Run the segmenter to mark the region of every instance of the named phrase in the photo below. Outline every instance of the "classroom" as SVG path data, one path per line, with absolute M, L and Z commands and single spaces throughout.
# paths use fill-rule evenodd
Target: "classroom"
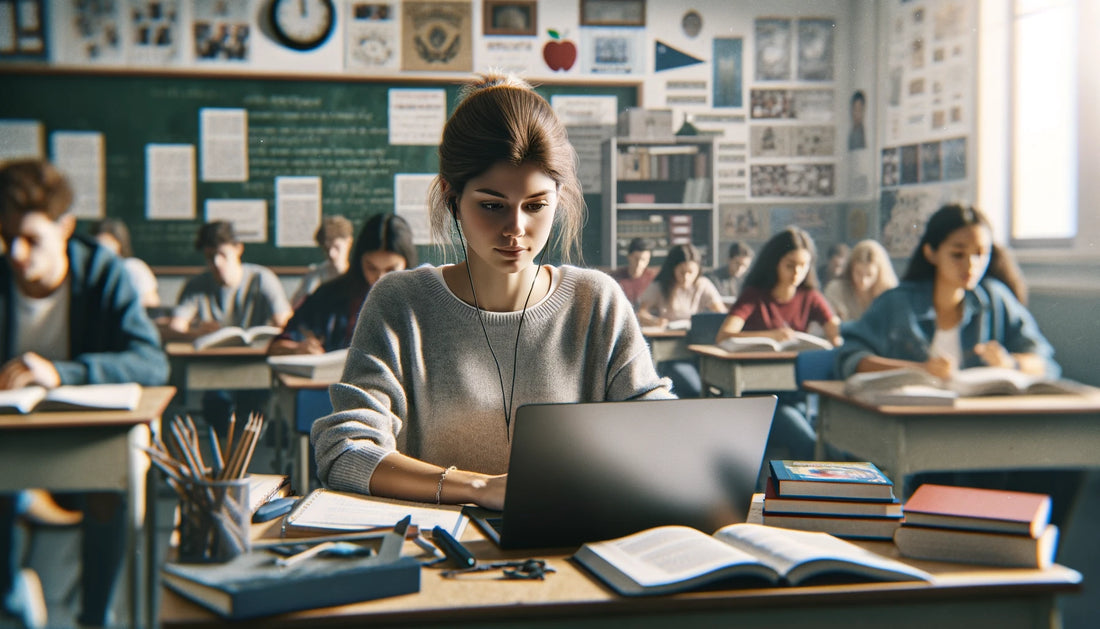
M 501 506 L 515 415 L 525 399 L 544 402 L 606 401 L 779 395 L 757 491 L 762 491 L 768 459 L 869 460 L 888 471 L 906 499 L 914 477 L 995 473 L 1053 497 L 1061 531 L 1055 562 L 1081 575 L 1081 585 L 1052 594 L 1052 626 L 1091 627 L 1100 619 L 1100 555 L 1090 537 L 1100 506 L 1100 456 L 1080 449 L 1100 437 L 1100 407 L 991 403 L 967 429 L 921 430 L 944 421 L 939 411 L 895 417 L 899 437 L 876 432 L 876 418 L 832 388 L 804 380 L 842 380 L 852 372 L 934 361 L 938 344 L 919 358 L 889 354 L 871 332 L 877 294 L 908 281 L 919 257 L 930 279 L 949 258 L 926 240 L 936 217 L 956 206 L 984 236 L 991 269 L 1005 263 L 1008 329 L 1023 345 L 967 350 L 966 308 L 1005 298 L 960 290 L 953 333 L 965 344 L 944 360 L 1047 370 L 1045 375 L 1100 389 L 1095 365 L 1100 227 L 1100 162 L 1099 3 L 1088 0 L 690 0 L 389 0 L 131 0 L 121 3 L 0 0 L 0 195 L 23 178 L 64 177 L 63 207 L 32 207 L 22 218 L 0 198 L 0 395 L 31 385 L 139 383 L 144 393 L 119 424 L 93 430 L 61 414 L 0 412 L 0 536 L 15 569 L 1 576 L 0 626 L 179 626 L 204 623 L 157 579 L 175 540 L 176 495 L 144 453 L 191 434 L 196 452 L 214 456 L 206 430 L 250 440 L 251 472 L 286 476 L 299 496 L 321 486 L 357 493 L 392 479 L 379 464 L 386 448 L 402 452 L 394 498 Z M 453 133 L 465 105 L 503 85 L 545 99 L 575 156 L 575 173 L 563 178 L 516 164 L 471 168 L 496 148 Z M 540 602 L 574 603 L 573 621 L 645 620 L 646 610 L 671 623 L 674 606 L 647 600 L 632 608 L 572 563 L 556 577 L 572 585 Z M 521 189 L 527 232 L 541 234 L 531 272 L 482 288 L 529 251 L 488 244 L 472 214 Z M 801 264 L 816 285 L 810 328 L 737 298 L 775 290 L 788 252 L 813 252 Z M 736 359 L 738 341 L 791 340 L 793 328 L 826 343 L 828 366 L 818 377 L 800 375 L 797 357 Z M 627 294 L 584 322 L 538 328 L 561 287 L 598 291 L 609 274 Z M 332 418 L 376 404 L 375 391 L 399 427 L 404 413 L 463 416 L 464 395 L 477 398 L 476 412 L 504 425 L 434 419 L 393 435 L 356 415 L 354 430 Z M 419 362 L 410 384 L 340 384 L 342 373 L 388 360 L 398 366 Z M 530 383 L 537 344 L 520 337 L 529 328 L 563 348 L 552 385 Z M 424 568 L 420 585 L 469 625 L 490 622 Z M 854 254 L 878 256 L 876 278 L 897 277 L 867 297 L 839 292 L 861 263 Z M 73 296 L 58 300 L 23 289 L 36 268 L 64 269 Z M 269 327 L 261 349 L 199 347 L 232 329 Z M 379 601 L 358 605 L 348 622 L 401 618 L 408 610 Z M 728 621 L 713 610 L 772 603 L 723 601 L 692 608 L 695 622 Z M 54 251 L 36 254 L 17 230 L 63 236 Z M 644 361 L 621 364 L 618 378 L 606 375 L 629 343 L 647 344 Z M 37 617 L 16 601 L 28 577 L 44 607 Z M 468 82 L 485 72 L 521 78 L 531 89 L 502 80 L 471 90 Z M 848 610 L 831 609 L 838 623 L 876 596 L 857 587 Z M 569 353 L 608 353 L 598 380 L 588 363 Z M 46 163 L 45 174 L 8 174 L 2 169 L 27 162 Z M 448 452 L 448 443 L 475 440 L 490 454 Z M 342 440 L 363 440 L 385 441 L 343 458 Z M 122 364 L 77 357 L 83 353 L 125 353 Z M 433 286 L 465 308 L 435 308 Z M 811 611 L 830 606 L 808 592 L 796 604 Z M 925 322 L 943 344 L 939 304 Z M 556 203 L 552 230 L 536 203 Z M 386 334 L 364 333 L 367 310 Z M 464 394 L 431 394 L 439 380 Z M 244 420 L 252 411 L 266 417 L 264 430 Z M 478 270 L 490 250 L 505 260 Z M 623 320 L 636 339 L 611 334 Z M 575 314 L 587 296 L 564 299 Z M 106 578 L 108 593 L 84 581 Z M 328 363 L 295 360 L 312 353 Z

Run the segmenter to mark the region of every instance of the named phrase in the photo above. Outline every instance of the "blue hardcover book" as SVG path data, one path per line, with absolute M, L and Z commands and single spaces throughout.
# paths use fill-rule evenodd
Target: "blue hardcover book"
M 394 561 L 380 561 L 377 556 L 362 558 L 332 557 L 315 557 L 291 566 L 276 566 L 276 554 L 264 551 L 252 551 L 223 564 L 189 564 L 167 563 L 162 570 L 163 581 L 170 589 L 226 618 L 234 620 L 253 618 L 300 610 L 340 605 L 417 592 L 420 588 L 420 563 L 412 557 L 402 557 Z
M 786 497 L 842 498 L 862 500 L 894 501 L 893 482 L 871 462 L 846 462 L 771 460 L 770 465 L 772 478 L 779 496 Z

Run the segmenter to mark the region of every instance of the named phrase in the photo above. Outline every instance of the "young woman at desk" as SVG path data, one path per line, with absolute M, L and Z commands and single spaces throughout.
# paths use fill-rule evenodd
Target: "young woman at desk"
M 887 290 L 896 286 L 898 282 L 897 277 L 885 248 L 878 242 L 872 239 L 866 239 L 859 242 L 853 247 L 840 276 L 828 282 L 824 290 L 825 297 L 842 321 L 848 321 L 860 318 L 874 299 Z
M 977 209 L 947 204 L 931 216 L 899 286 L 880 295 L 858 321 L 845 325 L 845 343 L 838 351 L 838 372 L 842 378 L 857 372 L 917 366 L 937 376 L 948 377 L 955 369 L 984 365 L 1015 368 L 1028 373 L 1057 377 L 1061 371 L 1052 359 L 1053 349 L 1040 332 L 1035 320 L 1023 304 L 1025 289 L 1020 273 L 1006 251 L 994 244 L 989 220 Z
M 379 213 L 369 218 L 358 233 L 350 259 L 351 264 L 345 273 L 323 284 L 306 297 L 287 324 L 282 334 L 274 339 L 268 348 L 268 355 L 293 354 L 316 354 L 348 348 L 363 303 L 371 287 L 385 274 L 416 266 L 417 254 L 409 224 L 401 217 L 391 213 Z
M 702 311 L 725 312 L 726 308 L 714 284 L 700 273 L 702 257 L 697 248 L 690 244 L 671 246 L 661 268 L 651 284 L 642 294 L 637 311 L 639 320 L 643 326 L 665 327 L 674 322 L 689 322 L 692 315 Z
M 498 509 L 503 506 L 513 411 L 526 403 L 671 398 L 667 381 L 658 378 L 631 305 L 612 277 L 599 271 L 541 264 L 553 231 L 563 258 L 578 247 L 584 207 L 576 171 L 576 157 L 563 126 L 547 102 L 520 79 L 488 74 L 469 87 L 445 127 L 439 150 L 440 172 L 430 191 L 430 220 L 436 240 L 453 242 L 464 259 L 456 264 L 421 268 L 384 277 L 369 292 L 354 335 L 343 380 L 329 390 L 335 412 L 314 422 L 312 434 L 321 482 L 333 489 L 430 502 L 471 503 Z

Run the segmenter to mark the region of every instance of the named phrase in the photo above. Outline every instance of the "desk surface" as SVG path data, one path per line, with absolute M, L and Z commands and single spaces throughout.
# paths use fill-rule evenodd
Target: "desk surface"
M 687 337 L 688 330 L 684 329 L 671 329 L 653 326 L 642 326 L 641 330 L 644 336 L 648 338 L 658 339 L 659 338 L 663 339 L 668 338 L 675 339 Z
M 201 349 L 194 348 L 193 344 L 186 342 L 168 342 L 164 348 L 166 354 L 171 358 L 188 358 L 193 357 L 197 358 L 227 356 L 238 357 L 253 357 L 266 356 L 267 347 L 240 346 L 236 347 L 213 347 Z
M 741 352 L 730 352 L 716 345 L 698 344 L 691 344 L 687 346 L 688 350 L 702 356 L 733 361 L 770 361 L 778 360 L 791 361 L 797 356 L 798 352 L 794 351 Z
M 327 389 L 330 385 L 340 381 L 339 378 L 330 379 L 322 378 L 318 379 L 294 375 L 273 371 L 277 385 L 294 390 L 304 389 L 308 390 L 313 389 Z
M 877 405 L 864 403 L 844 394 L 844 381 L 805 381 L 802 388 L 864 409 L 876 411 L 885 415 L 929 415 L 984 415 L 992 413 L 1003 415 L 1022 415 L 1040 412 L 1053 415 L 1064 414 L 1100 413 L 1100 389 L 1082 385 L 1082 395 L 1047 394 L 1037 395 L 1008 395 L 960 398 L 956 399 L 953 405 Z
M 151 422 L 159 418 L 174 394 L 176 388 L 168 386 L 144 387 L 137 408 L 130 410 L 74 410 L 39 412 L 24 414 L 0 414 L 0 429 L 35 429 L 89 426 L 129 425 Z
M 638 618 L 653 615 L 667 623 L 673 620 L 667 614 L 774 614 L 786 609 L 813 616 L 848 605 L 850 614 L 868 605 L 914 604 L 918 605 L 955 604 L 960 600 L 1046 598 L 1052 601 L 1054 594 L 1079 590 L 1082 575 L 1059 565 L 1046 570 L 1018 569 L 1003 570 L 953 564 L 904 560 L 937 575 L 939 583 L 932 585 L 922 582 L 880 582 L 799 587 L 773 587 L 687 593 L 673 596 L 626 598 L 617 595 L 560 551 L 530 554 L 501 551 L 471 526 L 464 536 L 466 546 L 482 561 L 537 556 L 545 558 L 556 571 L 540 582 L 498 580 L 493 573 L 451 580 L 441 578 L 439 568 L 423 568 L 420 593 L 331 608 L 305 611 L 257 620 L 261 626 L 324 626 L 412 624 L 456 624 L 498 621 L 559 623 L 580 621 L 621 623 L 624 617 Z M 163 627 L 211 626 L 222 623 L 217 616 L 165 589 L 160 618 Z M 860 545 L 897 559 L 897 550 L 890 542 L 867 542 Z M 406 543 L 405 554 L 418 555 L 417 547 Z

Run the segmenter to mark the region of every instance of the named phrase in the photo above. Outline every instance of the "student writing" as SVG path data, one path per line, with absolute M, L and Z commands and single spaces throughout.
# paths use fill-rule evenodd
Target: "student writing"
M 436 240 L 454 242 L 462 259 L 459 263 L 389 274 L 372 287 L 356 327 L 343 380 L 329 389 L 335 413 L 315 421 L 312 431 L 320 479 L 329 488 L 430 502 L 471 503 L 498 509 L 503 506 L 513 410 L 526 403 L 669 398 L 668 382 L 658 377 L 629 301 L 608 274 L 567 265 L 544 265 L 541 258 L 552 237 L 565 260 L 578 248 L 584 205 L 576 172 L 576 156 L 563 125 L 547 102 L 520 79 L 490 74 L 469 86 L 444 129 L 439 150 L 440 172 L 429 193 L 430 220 Z
M 322 284 L 346 273 L 350 267 L 349 255 L 353 240 L 353 225 L 346 217 L 338 215 L 323 217 L 314 239 L 325 255 L 325 261 L 310 266 L 291 298 L 291 302 L 296 310 L 308 296 Z
M 63 385 L 134 382 L 145 385 L 165 384 L 169 365 L 160 347 L 158 330 L 148 316 L 120 258 L 87 237 L 74 234 L 76 219 L 69 211 L 74 192 L 65 177 L 47 161 L 13 161 L 0 169 L 0 233 L 3 239 L 6 263 L 0 266 L 0 390 L 33 385 L 51 388 Z M 96 493 L 68 497 L 67 502 L 84 510 L 80 623 L 97 626 L 108 624 L 111 601 L 125 554 L 125 510 L 120 493 Z M 7 596 L 14 589 L 26 594 L 29 575 L 12 558 L 23 556 L 15 544 L 15 507 L 10 496 L 0 496 L 0 594 L 25 620 L 32 601 Z
M 297 308 L 282 334 L 274 339 L 268 349 L 268 355 L 322 353 L 348 347 L 364 301 L 371 287 L 387 273 L 417 266 L 417 254 L 409 224 L 401 217 L 391 213 L 375 214 L 365 222 L 356 239 L 349 269 L 338 277 L 321 285 Z
M 690 320 L 691 316 L 699 312 L 723 312 L 727 310 L 716 288 L 709 279 L 701 275 L 702 254 L 692 244 L 682 244 L 671 247 L 661 268 L 654 280 L 640 298 L 637 313 L 642 326 L 666 327 L 670 322 Z

